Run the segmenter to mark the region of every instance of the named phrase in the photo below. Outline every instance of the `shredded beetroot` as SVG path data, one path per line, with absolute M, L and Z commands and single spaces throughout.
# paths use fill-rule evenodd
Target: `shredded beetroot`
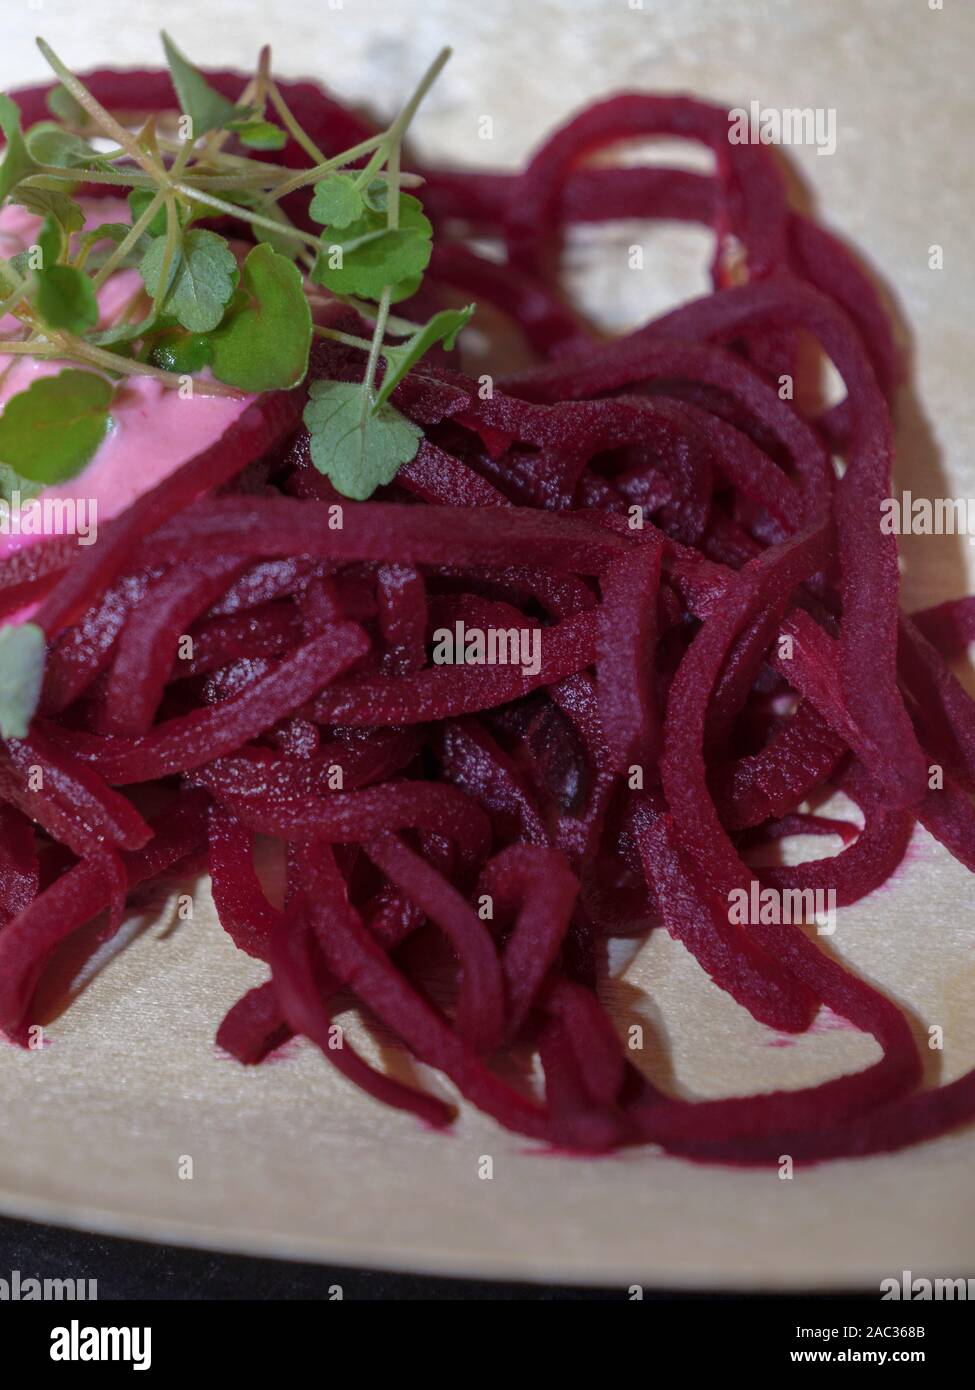
M 892 405 L 904 368 L 884 300 L 852 252 L 788 202 L 779 167 L 762 145 L 730 145 L 726 111 L 684 97 L 625 94 L 589 108 L 556 132 L 517 175 L 424 169 L 424 204 L 439 230 L 428 280 L 442 308 L 456 291 L 510 318 L 534 360 L 490 389 L 451 366 L 416 366 L 392 400 L 425 433 L 416 457 L 370 502 L 348 503 L 313 466 L 302 418 L 306 389 L 260 396 L 220 440 L 143 496 L 85 551 L 51 540 L 0 560 L 0 618 L 31 605 L 50 642 L 40 709 L 27 738 L 0 745 L 0 1028 L 24 1042 L 39 976 L 58 942 L 101 914 L 114 933 L 133 889 L 207 857 L 218 916 L 229 937 L 268 972 L 223 1018 L 216 1039 L 238 1061 L 254 1066 L 297 1033 L 372 1098 L 442 1127 L 454 1116 L 450 1102 L 390 1077 L 351 1048 L 335 1018 L 354 1001 L 475 1105 L 518 1134 L 586 1154 L 649 1141 L 698 1161 L 757 1164 L 896 1150 L 975 1120 L 975 1073 L 926 1091 L 911 1026 L 901 1008 L 847 970 L 796 922 L 731 915 L 733 896 L 831 893 L 839 909 L 884 885 L 900 865 L 917 821 L 975 872 L 975 707 L 948 665 L 975 639 L 975 598 L 905 616 L 899 612 L 896 540 L 880 531 L 880 502 L 891 491 Z M 693 1102 L 668 1093 L 641 1070 L 597 992 L 608 938 L 639 938 L 659 924 L 690 951 L 713 982 L 763 1025 L 798 1034 L 825 1005 L 878 1042 L 879 1061 L 810 1088 Z M 596 334 L 564 300 L 555 272 L 559 236 L 572 224 L 626 218 L 697 220 L 714 230 L 713 292 L 611 342 Z M 714 177 L 671 168 L 586 166 L 587 157 L 625 139 L 681 135 L 714 151 Z M 327 155 L 373 133 L 356 116 L 304 82 L 284 87 L 299 122 Z M 779 382 L 800 371 L 799 336 L 817 341 L 847 387 L 840 404 L 811 414 Z M 129 112 L 170 108 L 175 98 L 164 74 L 96 72 L 88 83 L 102 103 Z M 504 660 L 435 662 L 440 635 L 501 631 L 524 642 Z M 358 349 L 317 341 L 310 379 L 361 380 Z M 782 840 L 803 834 L 839 840 L 839 852 L 791 866 L 771 862 Z M 254 866 L 258 835 L 277 841 L 285 873 L 283 903 L 271 899 Z M 46 117 L 42 88 L 19 95 L 25 126 Z M 819 811 L 832 792 L 851 800 L 863 825 Z M 506 259 L 490 261 L 470 244 L 481 235 L 505 242 Z M 217 72 L 209 80 L 237 100 L 243 79 Z M 537 1053 L 542 1087 L 514 1086 Z M 304 168 L 305 154 L 291 142 L 274 158 Z

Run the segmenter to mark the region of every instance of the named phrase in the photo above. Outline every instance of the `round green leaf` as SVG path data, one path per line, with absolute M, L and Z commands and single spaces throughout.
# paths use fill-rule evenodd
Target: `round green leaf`
M 216 328 L 233 294 L 237 279 L 237 262 L 226 240 L 212 231 L 194 229 L 184 234 L 181 247 L 173 257 L 163 309 L 191 332 L 202 333 Z M 165 252 L 165 236 L 152 241 L 142 260 L 141 273 L 149 293 L 154 297 L 158 291 Z
M 73 333 L 81 334 L 97 325 L 99 314 L 97 299 L 91 280 L 79 270 L 65 265 L 54 265 L 37 273 L 36 306 L 46 325 L 52 328 L 65 329 Z
M 291 261 L 275 252 L 268 244 L 261 244 L 251 249 L 242 268 L 240 290 L 229 315 L 211 337 L 213 351 L 212 368 L 217 379 L 251 392 L 295 386 L 305 377 L 312 335 L 312 319 L 300 272 Z
M 92 458 L 110 427 L 109 407 L 115 388 L 104 378 L 91 372 L 66 368 L 56 376 L 39 378 L 28 389 L 13 396 L 6 403 L 0 416 L 0 460 L 22 477 L 47 485 L 59 483 L 76 475 Z
M 131 190 L 127 196 L 133 226 L 143 214 L 156 195 L 154 191 L 140 188 Z M 153 237 L 161 236 L 165 234 L 167 222 L 165 205 L 159 207 L 146 228 L 146 233 Z
M 309 214 L 316 221 L 333 227 L 346 228 L 362 216 L 364 207 L 363 196 L 356 187 L 356 179 L 354 175 L 335 173 L 315 184 L 315 193 L 309 208 Z
M 46 641 L 44 631 L 34 623 L 0 626 L 0 735 L 4 738 L 25 738 L 40 698 L 46 651 Z
M 103 163 L 102 156 L 85 141 L 53 122 L 40 122 L 30 128 L 26 134 L 26 144 L 30 156 L 40 164 L 55 165 L 64 168 L 81 167 Z
M 432 227 L 416 198 L 402 193 L 400 197 L 399 228 L 389 230 L 384 216 L 370 210 L 341 230 L 330 228 L 323 238 L 322 247 L 311 277 L 337 295 L 379 300 L 386 285 L 392 287 L 391 302 L 398 302 L 414 293 L 430 259 Z M 338 260 L 335 250 L 341 251 L 341 265 L 331 263 Z
M 355 500 L 365 500 L 380 486 L 391 482 L 402 464 L 411 460 L 417 454 L 423 430 L 387 403 L 372 411 L 361 383 L 315 380 L 309 386 L 309 399 L 303 417 L 310 436 L 310 450 L 314 466 L 328 477 L 339 492 Z

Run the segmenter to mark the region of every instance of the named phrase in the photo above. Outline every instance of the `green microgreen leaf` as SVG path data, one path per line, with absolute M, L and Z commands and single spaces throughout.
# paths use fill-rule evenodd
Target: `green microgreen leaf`
M 283 227 L 292 225 L 291 221 L 277 204 L 266 204 L 263 195 L 246 189 L 231 190 L 225 195 L 227 200 L 242 207 L 259 209 L 265 217 L 280 223 Z M 266 227 L 254 225 L 250 228 L 257 241 L 269 244 L 277 253 L 286 257 L 292 261 L 296 259 L 301 249 L 298 242 L 288 235 L 280 235 Z M 202 216 L 212 216 L 212 209 L 207 209 L 201 205 L 200 212 Z
M 251 249 L 242 267 L 240 287 L 226 319 L 211 336 L 213 351 L 212 367 L 217 379 L 247 391 L 258 391 L 296 386 L 306 376 L 313 325 L 300 271 L 293 263 L 264 243 Z
M 37 272 L 35 299 L 36 307 L 44 322 L 50 328 L 67 330 L 76 334 L 82 334 L 97 325 L 100 313 L 93 283 L 85 273 L 71 266 L 56 264 Z
M 39 702 L 45 663 L 46 641 L 43 629 L 32 623 L 0 626 L 0 735 L 4 738 L 25 738 Z
M 60 226 L 65 237 L 84 228 L 85 216 L 84 211 L 72 198 L 61 192 L 50 189 L 31 186 L 24 186 L 18 189 L 11 201 L 26 208 L 39 216 L 53 218 Z
M 64 248 L 64 237 L 60 223 L 54 217 L 46 216 L 43 221 L 37 240 L 37 244 L 41 252 L 43 268 L 48 268 L 56 264 L 61 258 Z
M 156 196 L 156 191 L 149 189 L 132 189 L 127 196 L 133 226 Z M 161 205 L 146 228 L 147 235 L 151 237 L 164 236 L 166 229 L 166 212 L 165 205 Z
M 375 212 L 385 215 L 387 210 L 389 193 L 389 185 L 386 179 L 372 179 L 360 195 L 365 206 Z
M 236 286 L 238 275 L 236 260 L 226 240 L 214 232 L 196 229 L 186 232 L 171 265 L 163 306 L 164 311 L 173 315 L 179 323 L 192 332 L 207 332 L 219 324 Z M 142 260 L 141 273 L 149 293 L 155 297 L 159 288 L 165 252 L 165 237 L 152 240 Z
M 46 216 L 33 245 L 11 258 L 11 263 L 19 274 L 26 276 L 32 271 L 56 264 L 60 257 L 64 242 L 64 237 L 60 226 L 51 216 Z
M 109 406 L 114 392 L 114 386 L 103 377 L 87 371 L 69 368 L 55 376 L 38 378 L 30 387 L 7 400 L 0 419 L 0 460 L 24 478 L 47 485 L 58 483 L 76 475 L 92 458 L 110 426 Z
M 40 122 L 30 128 L 25 137 L 28 153 L 37 163 L 67 168 L 102 165 L 107 164 L 99 152 L 82 139 L 53 122 Z
M 164 370 L 181 375 L 191 375 L 201 371 L 211 363 L 213 354 L 212 340 L 207 336 L 200 334 L 189 334 L 175 330 L 171 330 L 157 337 L 149 347 L 146 358 L 151 364 Z
M 4 158 L 0 166 L 0 203 L 4 200 L 20 181 L 35 171 L 36 166 L 28 151 L 21 131 L 19 107 L 5 94 L 0 94 L 0 124 L 6 143 Z
M 189 62 L 164 32 L 162 36 L 167 61 L 182 111 L 190 118 L 194 140 L 214 129 L 224 128 L 234 121 L 249 121 L 253 114 L 226 99 L 210 85 L 196 67 Z
M 82 262 L 85 266 L 98 265 L 106 253 L 90 254 L 92 248 L 103 242 L 111 242 L 118 245 L 132 232 L 132 225 L 117 223 L 106 223 L 83 234 L 78 240 L 78 254 L 84 258 Z M 143 235 L 117 265 L 118 269 L 138 268 L 152 241 L 148 235 Z
M 232 121 L 228 127 L 235 132 L 243 145 L 253 149 L 275 151 L 284 148 L 287 142 L 287 133 L 280 127 L 268 121 L 262 120 Z
M 89 115 L 63 84 L 57 83 L 46 95 L 45 102 L 50 112 L 61 121 L 70 126 L 83 127 L 89 123 Z
M 438 342 L 442 342 L 447 350 L 452 349 L 458 334 L 466 326 L 474 312 L 476 306 L 472 304 L 460 310 L 445 310 L 436 314 L 404 343 L 394 346 L 384 345 L 381 351 L 387 365 L 381 389 L 373 408 L 374 412 L 381 408 L 403 378 L 422 357 Z
M 0 462 L 0 499 L 8 503 L 12 501 L 15 492 L 19 493 L 21 501 L 29 500 L 36 496 L 43 491 L 43 485 L 23 478 L 7 465 Z
M 116 349 L 128 356 L 126 345 L 146 337 L 149 333 L 169 325 L 154 307 L 142 320 L 131 322 L 127 321 L 87 335 L 87 341 L 98 347 Z
M 391 286 L 390 302 L 395 303 L 414 294 L 430 258 L 432 228 L 417 199 L 406 194 L 400 194 L 400 226 L 395 229 L 387 228 L 384 217 L 370 210 L 340 231 L 329 231 L 323 239 L 323 246 L 311 275 L 312 280 L 323 285 L 334 293 L 379 300 L 385 286 Z M 342 254 L 334 255 L 336 247 Z
M 356 500 L 365 500 L 379 487 L 392 481 L 401 465 L 416 457 L 423 430 L 386 403 L 377 412 L 363 411 L 364 396 L 362 384 L 317 380 L 309 385 L 309 401 L 304 412 L 304 422 L 309 431 L 311 456 L 315 467 L 328 477 L 340 493 Z
M 356 176 L 349 174 L 335 173 L 315 185 L 314 196 L 309 208 L 309 214 L 315 221 L 337 228 L 346 228 L 361 218 L 365 209 L 363 196 L 356 186 Z

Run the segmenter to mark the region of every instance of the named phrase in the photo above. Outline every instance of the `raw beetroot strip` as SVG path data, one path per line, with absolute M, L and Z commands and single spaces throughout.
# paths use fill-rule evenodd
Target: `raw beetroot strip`
M 637 801 L 631 824 L 647 883 L 654 893 L 669 933 L 693 954 L 714 983 L 765 1025 L 789 1033 L 805 1031 L 813 1015 L 813 1002 L 808 990 L 797 982 L 786 967 L 762 950 L 743 929 L 729 920 L 728 899 L 713 889 L 701 875 L 695 875 L 686 853 L 679 847 L 672 818 L 646 802 Z
M 407 564 L 508 566 L 519 552 L 534 564 L 576 574 L 599 574 L 624 545 L 575 518 L 550 515 L 523 508 L 509 508 L 500 527 L 493 509 L 428 506 L 405 507 L 395 503 L 371 502 L 345 504 L 341 529 L 329 529 L 330 511 L 326 504 L 285 498 L 267 499 L 225 497 L 209 500 L 205 507 L 192 507 L 154 532 L 153 541 L 173 560 L 192 558 L 206 544 L 226 553 L 254 557 L 300 555 L 340 561 L 384 561 Z
M 402 725 L 451 718 L 504 704 L 591 665 L 595 650 L 595 622 L 589 612 L 542 630 L 540 667 L 537 673 L 525 674 L 520 666 L 433 666 L 404 677 L 364 676 L 336 684 L 315 702 L 315 717 L 321 722 L 351 726 Z
M 593 1103 L 600 1106 L 614 1106 L 623 1086 L 626 1067 L 621 1043 L 605 1010 L 592 992 L 573 980 L 563 978 L 554 982 L 544 998 L 545 1009 L 565 1023 L 568 1038 L 577 1058 L 582 1081 Z
M 504 1030 L 504 994 L 501 965 L 489 930 L 460 892 L 420 855 L 411 850 L 398 835 L 388 832 L 365 843 L 366 853 L 391 883 L 441 929 L 453 947 L 460 965 L 456 1028 L 459 1034 L 479 1054 L 488 1054 L 499 1046 Z
M 471 716 L 445 721 L 439 743 L 440 766 L 444 777 L 473 797 L 490 814 L 497 839 L 508 840 L 515 838 L 541 845 L 547 844 L 549 838 L 533 793 L 521 769 L 480 723 Z
M 459 507 L 508 506 L 508 499 L 486 479 L 452 455 L 424 439 L 414 459 L 401 467 L 395 481 L 398 486 L 432 504 L 442 504 Z
M 753 328 L 805 327 L 816 336 L 844 380 L 854 408 L 854 430 L 845 474 L 837 490 L 835 510 L 842 575 L 841 676 L 848 707 L 874 749 L 871 761 L 875 775 L 887 785 L 892 802 L 910 806 L 923 796 L 925 780 L 924 761 L 896 684 L 898 568 L 896 538 L 882 534 L 879 523 L 881 501 L 891 492 L 892 437 L 889 413 L 856 330 L 829 299 L 799 282 L 779 281 L 728 290 L 678 309 L 651 326 L 654 336 L 729 338 Z
M 709 769 L 709 786 L 723 823 L 730 829 L 742 829 L 785 814 L 824 782 L 842 758 L 846 746 L 824 723 L 821 717 L 808 701 L 802 701 L 792 717 L 788 719 L 759 753 L 716 765 Z
M 0 931 L 0 1029 L 14 1041 L 22 1041 L 26 1014 L 36 983 L 53 948 L 111 904 L 115 888 L 114 874 L 103 856 L 79 862 L 42 892 Z M 143 849 L 123 852 L 118 856 L 126 876 L 129 889 L 153 879 L 194 851 L 205 840 L 205 805 L 198 793 L 182 798 L 151 822 L 153 837 Z
M 272 933 L 281 915 L 267 900 L 254 867 L 253 858 L 253 836 L 226 807 L 214 802 L 209 808 L 208 825 L 209 868 L 214 902 L 221 925 L 239 949 L 263 961 L 268 961 Z
M 368 638 L 357 624 L 340 623 L 326 634 L 303 645 L 236 697 L 161 723 L 141 737 L 101 737 L 58 730 L 55 736 L 113 785 L 147 781 L 196 768 L 236 749 L 306 703 L 329 682 L 368 651 Z
M 609 569 L 602 579 L 603 599 L 597 622 L 597 687 L 601 722 L 611 771 L 624 772 L 633 762 L 649 769 L 656 761 L 659 739 L 653 664 L 656 644 L 656 607 L 663 547 L 651 544 L 632 549 Z
M 859 900 L 887 881 L 901 862 L 911 838 L 915 816 L 908 812 L 887 809 L 856 793 L 857 781 L 849 775 L 840 780 L 841 788 L 860 802 L 865 816 L 865 824 L 854 842 L 836 855 L 789 866 L 762 867 L 757 873 L 763 882 L 780 890 L 803 890 L 810 889 L 836 892 L 836 906 L 845 906 Z M 868 780 L 862 776 L 858 781 L 861 786 Z
M 975 783 L 975 703 L 949 668 L 940 653 L 908 617 L 901 615 L 899 624 L 898 667 L 904 685 L 924 713 L 938 747 L 944 750 L 946 756 L 971 783 Z
M 97 603 L 81 616 L 76 625 L 62 631 L 50 645 L 45 666 L 41 705 L 46 713 L 60 714 L 88 688 L 91 683 L 109 664 L 116 640 L 130 614 L 145 595 L 152 580 L 159 577 L 163 571 L 159 567 L 125 575 L 110 586 Z
M 427 600 L 423 576 L 415 566 L 384 564 L 377 573 L 377 590 L 380 632 L 386 647 L 383 657 L 383 667 L 394 675 L 402 675 L 422 668 L 426 661 Z
M 502 961 L 507 1007 L 507 1035 L 509 1042 L 518 1036 L 555 959 L 568 928 L 579 886 L 562 853 L 553 848 L 512 845 L 490 860 L 481 874 L 478 886 L 478 896 L 492 899 L 492 911 L 501 916 L 517 911 L 515 923 L 503 950 Z
M 28 739 L 10 739 L 0 749 L 0 795 L 80 856 L 92 855 L 103 848 L 139 849 L 147 843 L 152 831 L 128 800 L 110 788 L 100 774 L 46 735 L 38 720 L 33 722 Z
M 503 391 L 530 401 L 557 401 L 604 393 L 643 382 L 689 381 L 720 390 L 741 406 L 749 418 L 760 423 L 788 451 L 805 504 L 807 520 L 824 502 L 834 486 L 827 453 L 813 430 L 752 367 L 728 351 L 708 344 L 657 339 L 652 323 L 639 333 L 609 343 L 596 355 L 569 358 L 509 376 L 499 384 Z M 745 465 L 739 464 L 734 476 L 741 477 Z M 712 432 L 716 434 L 719 426 L 711 425 Z
M 313 956 L 314 940 L 308 921 L 309 913 L 304 902 L 297 902 L 274 932 L 271 945 L 272 985 L 275 1001 L 290 1030 L 308 1037 L 344 1076 L 383 1104 L 410 1112 L 435 1127 L 443 1127 L 453 1119 L 453 1110 L 443 1102 L 381 1073 L 360 1058 L 342 1034 L 333 1032 L 333 1013 L 327 1000 L 337 987 Z M 270 1001 L 261 1000 L 266 1009 Z
M 310 578 L 321 571 L 320 561 L 289 557 L 284 559 L 259 562 L 248 568 L 242 576 L 230 585 L 220 599 L 209 610 L 208 618 L 242 616 L 278 599 L 296 596 Z
M 353 742 L 351 731 L 299 757 L 261 747 L 243 747 L 236 752 L 192 771 L 188 780 L 205 788 L 214 796 L 222 795 L 266 798 L 279 805 L 288 804 L 299 807 L 308 797 L 330 796 L 329 779 L 334 768 L 342 770 L 342 790 L 353 790 L 372 782 L 382 781 L 403 770 L 423 744 L 415 730 L 371 730 Z
M 243 1065 L 257 1065 L 293 1035 L 292 1030 L 284 1020 L 273 982 L 268 981 L 251 989 L 232 1006 L 218 1027 L 215 1042 Z
M 434 832 L 454 842 L 465 858 L 476 862 L 484 858 L 490 838 L 490 822 L 474 801 L 455 787 L 436 783 L 402 780 L 351 792 L 333 792 L 317 800 L 308 797 L 302 805 L 276 804 L 266 796 L 245 797 L 217 791 L 218 798 L 232 809 L 241 822 L 255 831 L 289 841 L 320 840 L 332 843 L 365 843 L 385 832 L 416 828 Z
M 971 1121 L 975 1111 L 975 1069 L 946 1085 L 891 1101 L 863 1115 L 840 1123 L 820 1125 L 799 1132 L 788 1129 L 724 1138 L 671 1134 L 661 1141 L 669 1152 L 705 1162 L 755 1166 L 776 1164 L 786 1154 L 798 1162 L 811 1164 L 833 1159 L 892 1152 L 935 1138 Z M 644 1139 L 653 1139 L 658 1130 L 651 1110 L 635 1106 L 632 1117 Z
M 0 929 L 13 917 L 27 908 L 39 890 L 39 869 L 34 828 L 29 819 L 14 807 L 0 801 Z
M 645 1096 L 631 1108 L 642 1132 L 666 1144 L 672 1137 L 708 1143 L 776 1130 L 816 1128 L 831 1119 L 841 1122 L 913 1088 L 920 1079 L 920 1063 L 910 1029 L 902 1014 L 878 993 L 823 955 L 797 926 L 750 922 L 745 930 L 756 943 L 776 956 L 813 994 L 858 1027 L 875 1035 L 884 1052 L 880 1061 L 862 1072 L 830 1081 L 808 1090 L 694 1104 L 662 1098 L 647 1082 Z M 743 865 L 722 828 L 704 783 L 702 740 L 707 699 L 725 653 L 759 597 L 769 598 L 769 588 L 795 584 L 815 560 L 815 534 L 760 557 L 741 574 L 735 594 L 705 623 L 684 658 L 670 694 L 661 767 L 665 792 L 673 814 L 675 831 L 696 876 L 728 904 L 732 887 L 748 888 L 751 872 Z
M 951 600 L 912 614 L 911 621 L 921 634 L 946 657 L 951 658 L 961 655 L 975 638 L 975 595 Z
M 134 611 L 128 616 L 117 643 L 115 657 L 106 686 L 100 731 L 108 734 L 139 735 L 148 732 L 158 711 L 181 637 L 185 635 L 189 624 L 219 598 L 243 567 L 238 560 L 215 558 L 176 568 L 149 588 Z
M 853 822 L 802 812 L 795 812 L 780 818 L 762 823 L 749 832 L 739 837 L 738 844 L 740 848 L 753 845 L 760 845 L 795 836 L 838 836 L 846 848 L 855 841 L 859 832 L 857 827 Z
M 574 1047 L 569 1027 L 559 1016 L 551 1015 L 546 1019 L 538 1040 L 538 1054 L 544 1071 L 546 1103 L 549 1114 L 550 1138 L 553 1145 L 578 1153 L 599 1154 L 616 1146 L 630 1135 L 628 1128 L 608 1107 L 596 1107 L 584 1076 L 578 1049 Z
M 240 612 L 205 619 L 191 627 L 189 634 L 193 643 L 193 656 L 186 662 L 178 658 L 170 674 L 170 680 L 210 673 L 241 657 L 279 657 L 300 644 L 303 633 L 301 621 L 292 602 L 269 602 Z
M 308 912 L 326 963 L 331 972 L 403 1041 L 419 1060 L 445 1073 L 467 1099 L 510 1129 L 542 1139 L 548 1135 L 548 1121 L 545 1112 L 493 1076 L 466 1043 L 449 1026 L 439 1013 L 412 987 L 371 936 L 348 901 L 343 883 L 329 848 L 323 848 L 309 892 Z
M 718 166 L 718 177 L 734 195 L 734 222 L 718 230 L 737 232 L 744 245 L 752 275 L 767 275 L 783 264 L 786 248 L 786 203 L 781 177 L 767 150 L 759 145 L 730 144 L 728 111 L 685 97 L 623 94 L 591 106 L 550 136 L 516 181 L 507 210 L 506 231 L 509 258 L 514 266 L 533 275 L 541 272 L 542 239 L 550 234 L 556 221 L 560 188 L 571 168 L 596 149 L 631 138 L 658 135 L 678 136 L 702 142 L 713 148 Z

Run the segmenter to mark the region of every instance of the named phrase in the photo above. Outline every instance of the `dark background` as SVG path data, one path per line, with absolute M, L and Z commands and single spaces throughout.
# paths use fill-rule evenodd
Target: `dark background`
M 479 1281 L 382 1272 L 224 1254 L 114 1238 L 0 1217 L 0 1276 L 7 1278 L 15 1268 L 23 1277 L 97 1279 L 99 1301 L 118 1299 L 213 1300 L 279 1300 L 328 1299 L 330 1285 L 340 1284 L 346 1300 L 464 1300 L 625 1301 L 628 1293 L 624 1287 L 592 1288 Z M 739 1294 L 644 1289 L 644 1300 L 741 1299 Z M 793 1296 L 777 1296 L 784 1302 Z

